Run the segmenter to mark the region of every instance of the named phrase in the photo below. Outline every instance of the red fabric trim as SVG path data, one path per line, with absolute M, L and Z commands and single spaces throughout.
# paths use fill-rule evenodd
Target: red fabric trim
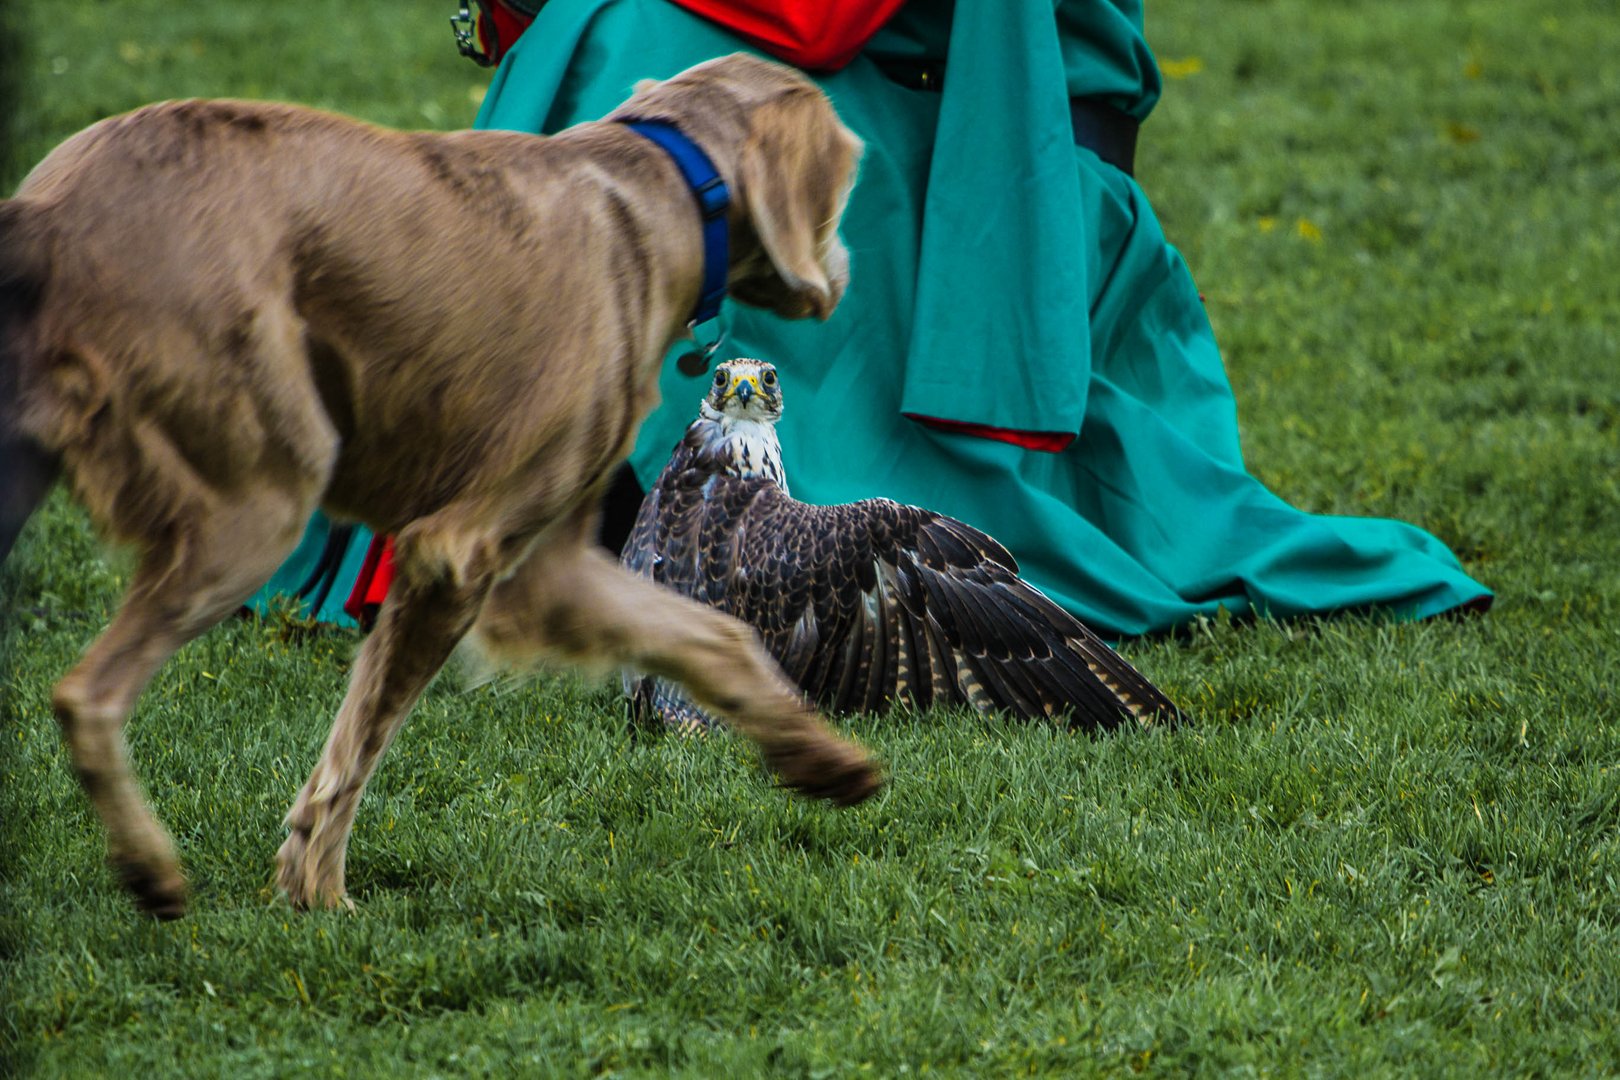
M 370 629 L 385 598 L 394 575 L 394 551 L 392 538 L 388 536 L 374 536 L 343 610 L 358 622 L 363 629 Z
M 512 46 L 532 22 L 533 16 L 519 12 L 498 0 L 488 0 L 487 4 L 481 4 L 476 26 L 479 44 L 491 64 L 498 63 L 502 57 Z
M 988 425 L 950 420 L 906 413 L 907 418 L 941 430 L 1008 443 L 1030 450 L 1052 453 L 1060 452 L 1068 447 L 1076 437 L 1076 433 L 1049 431 L 1025 431 L 995 427 Z
M 729 29 L 771 55 L 809 70 L 834 71 L 848 64 L 872 36 L 899 8 L 905 0 L 673 0 L 676 4 Z

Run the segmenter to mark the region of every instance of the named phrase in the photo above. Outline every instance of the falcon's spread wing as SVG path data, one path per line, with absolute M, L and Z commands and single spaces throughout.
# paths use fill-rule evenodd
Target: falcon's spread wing
M 1063 609 L 1018 577 L 1015 559 L 993 538 L 955 519 L 881 498 L 826 508 L 799 502 L 765 478 L 745 479 L 715 471 L 689 435 L 647 496 L 622 559 L 631 570 L 751 624 L 785 671 L 814 700 L 831 711 L 873 711 L 903 700 L 921 708 L 954 702 L 1031 717 L 1067 715 L 1078 726 L 1107 729 L 1130 721 L 1145 725 L 1178 718 L 1176 707 L 1135 669 Z M 626 681 L 636 713 L 658 715 L 680 727 L 708 721 L 673 685 L 649 678 Z

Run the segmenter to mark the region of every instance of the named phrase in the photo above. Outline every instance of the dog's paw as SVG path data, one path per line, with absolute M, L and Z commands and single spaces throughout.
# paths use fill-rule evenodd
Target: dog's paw
M 356 910 L 348 896 L 341 877 L 330 873 L 322 874 L 318 862 L 312 862 L 309 853 L 310 832 L 294 827 L 277 854 L 276 886 L 294 908 L 300 910 Z
M 822 740 L 766 754 L 766 762 L 782 785 L 810 798 L 826 800 L 839 807 L 855 806 L 876 794 L 883 782 L 880 769 L 866 753 L 854 744 L 840 740 Z
M 183 916 L 187 908 L 187 885 L 178 865 L 171 861 L 154 863 L 127 857 L 109 856 L 109 863 L 124 888 L 131 893 L 138 907 L 143 911 L 161 920 L 173 920 Z
M 277 852 L 275 882 L 277 889 L 297 907 L 301 906 L 299 900 L 303 893 L 303 865 L 308 842 L 308 831 L 294 827 Z

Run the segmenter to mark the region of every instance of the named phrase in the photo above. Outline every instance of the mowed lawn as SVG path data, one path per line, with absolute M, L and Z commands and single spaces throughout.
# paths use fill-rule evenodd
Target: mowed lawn
M 868 1075 L 1061 1073 L 1596 1074 L 1620 1072 L 1620 737 L 1614 725 L 1620 533 L 1620 28 L 1608 4 L 1545 0 L 1245 0 L 1210 6 L 1160 0 L 1148 13 L 1168 92 L 1145 132 L 1140 177 L 1198 276 L 1229 361 L 1253 469 L 1288 499 L 1317 511 L 1402 517 L 1437 532 L 1499 596 L 1487 617 L 1403 625 L 1361 615 L 1287 625 L 1213 622 L 1123 649 L 1197 718 L 1178 732 L 1105 738 L 940 712 L 845 720 L 886 760 L 892 784 L 868 806 L 836 813 L 776 791 L 738 740 L 631 736 L 610 683 L 559 676 L 519 690 L 466 689 L 454 673 L 434 685 L 386 759 L 361 808 L 348 863 L 356 913 L 295 915 L 269 885 L 281 817 L 318 754 L 359 639 L 275 621 L 221 626 L 160 673 L 127 729 L 135 765 L 180 846 L 195 891 L 191 915 L 168 925 L 137 916 L 103 864 L 99 829 L 72 776 L 48 707 L 50 687 L 110 615 L 129 564 L 97 547 L 81 514 L 59 494 L 32 523 L 0 582 L 0 996 L 0 1068 L 52 1076 Z M 7 191 L 52 144 L 99 117 L 165 96 L 232 95 L 305 101 L 397 126 L 467 125 L 488 77 L 453 54 L 444 0 L 381 4 L 28 3 L 12 5 L 28 50 Z

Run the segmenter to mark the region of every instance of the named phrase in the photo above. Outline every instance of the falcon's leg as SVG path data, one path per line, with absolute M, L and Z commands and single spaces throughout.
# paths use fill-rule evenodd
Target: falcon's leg
M 719 726 L 721 721 L 697 705 L 682 689 L 679 684 L 667 679 L 653 679 L 653 708 L 665 726 L 682 735 L 690 736 L 707 734 L 711 729 Z
M 639 726 L 671 729 L 683 735 L 703 735 L 722 723 L 694 703 L 677 683 L 665 678 L 628 674 L 622 680 L 629 706 L 631 722 Z
M 853 805 L 877 791 L 878 771 L 863 750 L 833 733 L 792 687 L 747 625 L 635 576 L 594 546 L 559 541 L 536 550 L 514 573 L 495 587 L 471 640 L 494 660 L 527 660 L 540 653 L 571 661 L 628 667 L 679 682 L 699 705 L 716 713 L 759 746 L 767 764 L 787 787 L 842 805 Z

